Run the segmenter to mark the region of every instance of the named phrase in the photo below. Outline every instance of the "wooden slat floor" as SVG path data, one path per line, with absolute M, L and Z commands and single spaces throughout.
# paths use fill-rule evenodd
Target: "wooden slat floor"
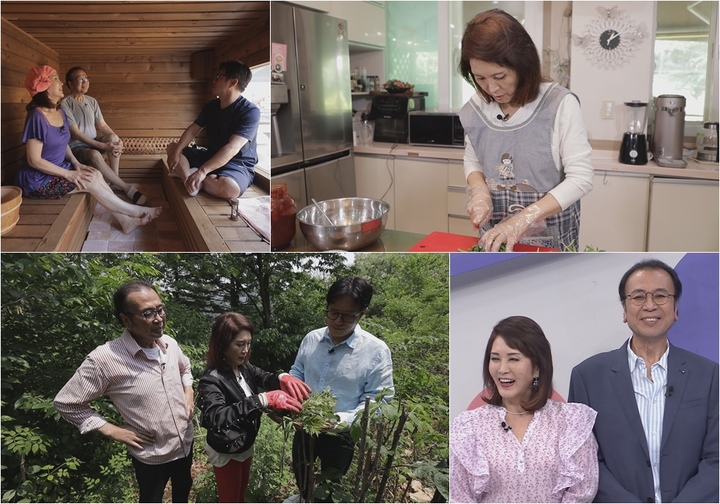
M 105 208 L 97 204 L 94 210 L 93 219 L 89 225 L 87 238 L 82 247 L 82 252 L 184 252 L 186 249 L 179 233 L 176 214 L 167 201 L 159 178 L 133 183 L 150 200 L 146 206 L 163 206 L 163 212 L 159 217 L 145 226 L 139 227 L 129 234 L 124 234 L 117 222 Z M 124 198 L 123 194 L 115 193 Z

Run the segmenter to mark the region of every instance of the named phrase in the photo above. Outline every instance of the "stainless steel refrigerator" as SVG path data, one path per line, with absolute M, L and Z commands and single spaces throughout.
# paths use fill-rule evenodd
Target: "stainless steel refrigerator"
M 307 205 L 311 199 L 322 200 L 356 195 L 354 168 L 352 153 L 352 101 L 350 91 L 350 67 L 346 21 L 304 8 L 279 2 L 271 2 L 272 78 L 272 152 L 271 165 L 273 182 L 287 182 L 289 191 L 300 207 Z

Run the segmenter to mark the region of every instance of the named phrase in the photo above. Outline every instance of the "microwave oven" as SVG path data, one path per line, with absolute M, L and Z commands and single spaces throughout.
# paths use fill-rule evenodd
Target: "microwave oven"
M 464 130 L 457 114 L 452 112 L 439 112 L 424 111 L 420 112 L 412 112 L 408 113 L 409 144 L 414 145 L 436 146 L 464 148 Z

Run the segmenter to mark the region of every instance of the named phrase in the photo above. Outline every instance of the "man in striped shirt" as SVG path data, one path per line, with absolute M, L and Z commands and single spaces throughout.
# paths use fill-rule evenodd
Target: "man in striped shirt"
M 683 288 L 675 270 L 659 260 L 651 259 L 637 263 L 625 273 L 618 287 L 624 314 L 624 319 L 632 333 L 631 338 L 619 349 L 591 357 L 572 370 L 569 401 L 585 403 L 598 412 L 594 429 L 598 444 L 599 482 L 595 502 L 718 502 L 718 363 L 673 345 L 668 339 L 668 332 L 678 318 L 678 304 Z
M 96 430 L 113 440 L 125 443 L 131 456 L 140 491 L 139 502 L 161 502 L 166 483 L 172 479 L 172 502 L 187 502 L 192 482 L 191 474 L 193 433 L 192 414 L 194 403 L 190 362 L 174 339 L 165 334 L 166 310 L 156 290 L 148 282 L 132 281 L 121 286 L 114 295 L 115 316 L 125 329 L 121 336 L 98 347 L 89 354 L 73 376 L 56 396 L 54 406 L 66 420 L 77 427 L 82 434 Z M 124 424 L 116 426 L 90 407 L 90 402 L 104 394 L 110 398 L 122 417 Z

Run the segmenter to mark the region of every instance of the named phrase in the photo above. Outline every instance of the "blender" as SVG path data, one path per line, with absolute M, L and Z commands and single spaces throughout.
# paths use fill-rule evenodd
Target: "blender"
M 619 157 L 619 161 L 624 164 L 639 165 L 644 165 L 648 163 L 647 148 L 647 142 L 645 133 L 646 111 L 647 103 L 634 100 L 633 101 L 624 103 L 626 107 L 626 114 L 628 121 L 627 132 L 624 133 L 620 149 Z

